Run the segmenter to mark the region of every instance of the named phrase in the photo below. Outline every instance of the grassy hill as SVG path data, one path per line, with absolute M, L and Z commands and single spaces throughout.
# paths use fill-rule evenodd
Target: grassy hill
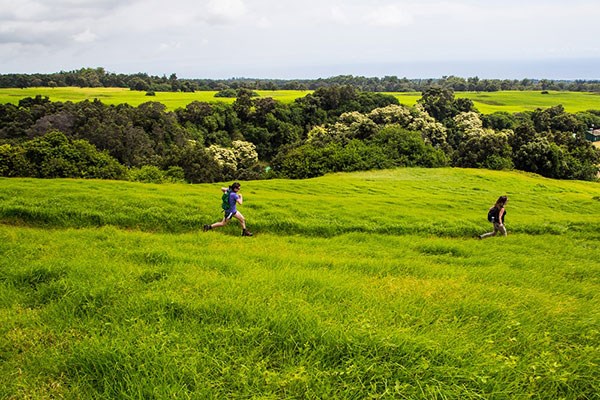
M 0 398 L 426 398 L 476 399 L 553 398 L 593 399 L 600 390 L 600 247 L 600 184 L 589 182 L 557 181 L 523 173 L 457 169 L 402 169 L 348 174 L 335 174 L 315 179 L 241 182 L 244 204 L 240 207 L 256 237 L 242 238 L 235 222 L 219 231 L 201 232 L 201 225 L 220 219 L 220 184 L 191 185 L 69 180 L 0 179 L 0 377 Z M 473 236 L 490 229 L 484 214 L 500 194 L 508 194 L 507 237 L 476 240 Z

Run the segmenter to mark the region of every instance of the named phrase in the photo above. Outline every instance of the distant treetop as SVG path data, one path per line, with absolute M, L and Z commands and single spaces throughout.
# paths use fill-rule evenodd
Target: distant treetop
M 600 92 L 600 80 L 568 80 L 524 79 L 519 80 L 503 79 L 481 79 L 477 77 L 464 78 L 450 75 L 439 78 L 416 79 L 400 78 L 396 76 L 374 77 L 343 75 L 325 78 L 284 80 L 280 79 L 233 78 L 225 79 L 179 79 L 174 72 L 169 76 L 151 76 L 146 73 L 122 74 L 108 72 L 102 67 L 96 68 L 84 68 L 72 71 L 47 74 L 0 74 L 0 88 L 55 87 L 119 87 L 133 90 L 158 92 L 171 91 L 193 92 L 198 91 L 225 91 L 229 89 L 237 90 L 241 88 L 252 90 L 315 90 L 319 88 L 339 85 L 350 86 L 365 92 L 423 92 L 433 86 L 439 86 L 458 91 L 471 91 L 490 92 L 502 90 L 542 90 Z

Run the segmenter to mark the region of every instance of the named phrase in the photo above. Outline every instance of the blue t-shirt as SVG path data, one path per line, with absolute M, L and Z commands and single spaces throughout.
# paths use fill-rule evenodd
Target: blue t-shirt
M 235 214 L 237 211 L 236 207 L 237 203 L 238 198 L 239 200 L 239 195 L 233 191 L 232 190 L 229 196 L 229 208 L 228 212 Z

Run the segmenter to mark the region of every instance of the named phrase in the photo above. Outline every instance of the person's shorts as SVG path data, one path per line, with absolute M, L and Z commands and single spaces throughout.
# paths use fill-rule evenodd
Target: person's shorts
M 226 220 L 230 220 L 235 215 L 237 211 L 235 212 L 231 212 L 227 210 L 225 211 L 224 212 L 224 219 Z

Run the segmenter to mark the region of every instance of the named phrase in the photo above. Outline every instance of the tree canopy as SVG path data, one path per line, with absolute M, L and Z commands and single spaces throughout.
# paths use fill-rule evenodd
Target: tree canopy
M 600 161 L 600 152 L 584 139 L 590 126 L 600 126 L 600 111 L 569 114 L 560 106 L 515 114 L 499 113 L 482 116 L 468 99 L 456 99 L 451 89 L 439 86 L 426 89 L 415 107 L 401 106 L 395 97 L 376 93 L 359 91 L 352 86 L 322 87 L 290 104 L 254 96 L 250 89 L 238 90 L 234 104 L 193 102 L 170 113 L 162 103 L 149 101 L 135 108 L 126 104 L 108 106 L 97 100 L 74 103 L 51 102 L 47 97 L 24 98 L 17 105 L 0 103 L 0 176 L 68 177 L 203 182 L 274 177 L 305 178 L 336 171 L 350 171 L 401 166 L 452 166 L 499 169 L 515 168 L 561 179 L 595 179 Z M 176 81 L 176 75 L 167 80 Z

